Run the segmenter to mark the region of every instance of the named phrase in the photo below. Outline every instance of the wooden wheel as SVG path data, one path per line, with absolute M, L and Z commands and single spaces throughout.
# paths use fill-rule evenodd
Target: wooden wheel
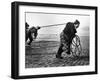
M 75 56 L 80 56 L 80 55 L 82 51 L 82 45 L 81 47 L 80 39 L 78 35 L 76 35 L 73 39 L 70 47 L 71 51 L 71 54 Z

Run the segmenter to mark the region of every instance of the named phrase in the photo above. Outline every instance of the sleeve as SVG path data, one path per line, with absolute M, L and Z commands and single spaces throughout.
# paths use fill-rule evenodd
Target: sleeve
M 62 31 L 60 35 L 60 40 L 61 44 L 64 44 L 62 45 L 66 44 L 67 41 L 65 40 L 68 40 L 67 35 L 65 38 L 65 35 Z

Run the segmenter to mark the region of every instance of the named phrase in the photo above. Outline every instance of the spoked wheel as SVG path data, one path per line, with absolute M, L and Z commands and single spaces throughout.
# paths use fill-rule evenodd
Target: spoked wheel
M 80 55 L 82 52 L 82 47 L 80 41 L 80 39 L 78 35 L 76 35 L 73 39 L 70 47 L 71 51 L 71 54 L 74 56 L 80 56 Z

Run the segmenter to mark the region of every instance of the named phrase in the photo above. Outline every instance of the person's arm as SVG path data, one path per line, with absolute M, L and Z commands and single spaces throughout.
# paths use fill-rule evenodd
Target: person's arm
M 37 35 L 38 35 L 37 30 L 34 34 L 34 38 L 36 39 Z
M 63 31 L 60 35 L 60 40 L 63 45 L 65 45 L 66 41 L 67 39 L 68 41 L 68 38 L 64 33 Z

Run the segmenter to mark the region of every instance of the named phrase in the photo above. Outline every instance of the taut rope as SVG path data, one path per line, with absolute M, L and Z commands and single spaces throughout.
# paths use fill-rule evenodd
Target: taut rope
M 67 23 L 63 23 L 61 24 L 54 24 L 52 25 L 40 26 L 42 28 L 54 26 L 63 25 Z

